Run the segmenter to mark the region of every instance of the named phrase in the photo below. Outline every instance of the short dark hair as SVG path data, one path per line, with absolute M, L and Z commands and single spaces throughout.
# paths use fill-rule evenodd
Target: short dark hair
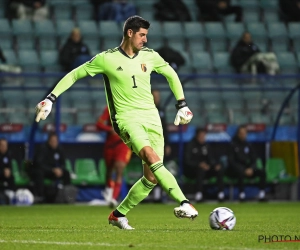
M 200 133 L 207 133 L 207 130 L 204 128 L 197 128 L 196 131 L 195 136 L 196 136 Z
M 6 141 L 7 143 L 7 139 L 3 137 L 2 138 L 1 136 L 0 141 Z
M 129 29 L 133 30 L 134 33 L 139 31 L 140 28 L 149 29 L 150 25 L 150 22 L 146 20 L 139 16 L 135 15 L 128 18 L 125 22 L 123 28 L 123 35 L 124 37 L 127 36 L 127 32 Z

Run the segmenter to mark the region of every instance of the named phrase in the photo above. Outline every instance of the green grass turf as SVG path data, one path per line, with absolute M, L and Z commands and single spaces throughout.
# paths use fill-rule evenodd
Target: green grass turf
M 300 242 L 286 243 L 275 243 L 267 244 L 258 242 L 258 235 L 288 235 L 300 237 L 300 203 L 247 203 L 243 204 L 231 203 L 216 204 L 202 204 L 196 205 L 200 215 L 194 222 L 186 219 L 178 219 L 174 217 L 173 212 L 174 205 L 141 204 L 128 214 L 129 223 L 137 229 L 133 231 L 121 230 L 108 224 L 107 219 L 110 209 L 102 207 L 75 205 L 37 205 L 29 207 L 0 207 L 0 250 L 13 249 L 52 249 L 166 249 L 230 249 L 300 249 Z M 210 229 L 208 223 L 208 216 L 211 211 L 218 206 L 225 206 L 230 208 L 234 211 L 237 218 L 237 223 L 233 231 L 215 231 Z

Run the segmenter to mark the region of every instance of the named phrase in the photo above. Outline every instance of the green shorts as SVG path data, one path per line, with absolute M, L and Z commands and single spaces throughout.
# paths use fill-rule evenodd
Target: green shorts
M 141 149 L 146 146 L 150 146 L 154 150 L 161 160 L 163 160 L 164 154 L 164 142 L 163 131 L 162 126 L 146 123 L 133 122 L 129 123 L 118 123 L 118 125 L 120 132 L 119 134 L 121 138 L 128 147 L 132 149 L 138 156 Z

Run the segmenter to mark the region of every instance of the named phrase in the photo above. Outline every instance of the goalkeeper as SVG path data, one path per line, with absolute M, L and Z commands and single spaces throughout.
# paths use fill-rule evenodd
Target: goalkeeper
M 89 75 L 94 76 L 98 74 L 103 74 L 107 101 L 112 125 L 114 129 L 128 147 L 132 149 L 142 160 L 144 176 L 134 184 L 123 201 L 119 205 L 108 217 L 109 223 L 122 229 L 133 229 L 128 223 L 126 215 L 131 209 L 145 199 L 157 183 L 180 205 L 173 210 L 176 217 L 194 219 L 199 214 L 183 194 L 174 177 L 163 165 L 164 141 L 160 117 L 154 103 L 151 92 L 150 77 L 151 72 L 154 71 L 165 76 L 177 101 L 176 107 L 178 111 L 174 123 L 176 125 L 189 123 L 193 116 L 187 105 L 179 78 L 176 73 L 168 63 L 164 61 L 158 53 L 143 46 L 147 41 L 147 36 L 150 23 L 139 16 L 132 16 L 126 20 L 123 29 L 123 39 L 119 47 L 97 54 L 94 58 L 75 69 L 62 78 L 48 97 L 36 106 L 36 121 L 45 120 L 49 114 L 56 98 L 70 87 L 78 80 Z

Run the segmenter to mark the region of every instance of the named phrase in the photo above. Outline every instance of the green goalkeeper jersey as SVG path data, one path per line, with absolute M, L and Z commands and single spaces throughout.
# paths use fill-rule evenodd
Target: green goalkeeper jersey
M 107 102 L 109 107 L 110 114 L 113 125 L 119 122 L 133 121 L 142 122 L 148 122 L 154 124 L 161 125 L 161 123 L 158 112 L 155 106 L 151 91 L 150 76 L 151 72 L 154 71 L 165 76 L 177 100 L 184 99 L 183 89 L 179 79 L 176 73 L 172 68 L 158 53 L 151 49 L 145 47 L 131 58 L 119 47 L 99 53 L 89 61 L 70 72 L 65 77 L 61 79 L 52 92 L 57 97 L 71 86 L 79 79 L 88 75 L 93 76 L 98 74 L 102 74 L 104 78 Z
M 88 62 L 84 64 L 84 68 L 89 75 L 93 76 L 97 74 L 103 74 L 105 84 L 106 96 L 112 121 L 127 120 L 145 121 L 156 124 L 160 124 L 160 120 L 157 109 L 156 109 L 151 91 L 150 75 L 153 70 L 159 73 L 165 74 L 171 77 L 170 82 L 179 81 L 177 74 L 172 73 L 173 69 L 164 60 L 159 54 L 151 49 L 144 48 L 138 52 L 135 56 L 131 58 L 119 47 L 108 50 L 97 55 Z M 179 98 L 183 98 L 183 93 L 179 94 Z

